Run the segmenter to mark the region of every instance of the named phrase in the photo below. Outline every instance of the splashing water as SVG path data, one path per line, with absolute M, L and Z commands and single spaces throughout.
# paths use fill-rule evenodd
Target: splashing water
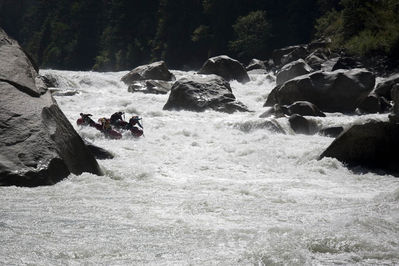
M 399 180 L 389 175 L 354 174 L 338 161 L 332 158 L 316 159 L 334 139 L 317 135 L 311 136 L 292 134 L 285 117 L 275 120 L 287 131 L 286 135 L 274 133 L 263 126 L 265 120 L 258 117 L 267 109 L 262 107 L 273 85 L 264 75 L 251 75 L 251 81 L 244 85 L 237 82 L 231 82 L 234 95 L 254 112 L 228 114 L 211 111 L 200 113 L 184 111 L 162 111 L 169 95 L 155 95 L 129 92 L 120 79 L 126 72 L 106 73 L 42 70 L 41 74 L 47 73 L 55 76 L 62 90 L 79 90 L 75 96 L 55 97 L 59 105 L 81 136 L 115 154 L 115 159 L 98 161 L 106 174 L 100 177 L 85 173 L 79 176 L 72 175 L 67 179 L 53 186 L 33 188 L 0 187 L 0 264 L 9 265 L 32 264 L 48 265 L 71 264 L 117 265 L 130 264 L 221 264 L 225 265 L 338 264 L 399 264 Z M 108 116 L 117 111 L 126 112 L 126 118 L 135 114 L 142 116 L 145 138 L 135 139 L 124 133 L 122 140 L 108 140 L 94 128 L 80 128 L 75 124 L 80 112 L 93 114 L 94 118 Z M 310 118 L 320 126 L 349 125 L 368 119 L 386 119 L 386 115 L 350 116 L 329 113 L 326 118 Z M 178 78 L 195 74 L 191 72 L 172 71 Z

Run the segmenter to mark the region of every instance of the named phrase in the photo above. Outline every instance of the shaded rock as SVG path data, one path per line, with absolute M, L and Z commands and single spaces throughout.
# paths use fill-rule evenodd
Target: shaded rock
M 279 87 L 277 86 L 270 94 L 265 104 L 269 104 L 275 101 L 281 105 L 288 105 L 298 101 L 307 101 L 313 103 L 321 110 L 327 112 L 353 112 L 356 108 L 368 95 L 374 86 L 375 78 L 372 73 L 363 69 L 354 69 L 352 70 L 337 70 L 333 72 L 324 72 L 320 71 L 297 77 L 286 82 Z
M 392 123 L 399 123 L 399 84 L 395 84 L 397 85 L 394 85 L 391 92 L 391 96 L 394 104 L 393 103 L 393 107 L 392 114 L 389 115 L 389 118 Z
M 73 95 L 79 94 L 79 92 L 78 90 L 70 89 L 55 89 L 53 88 L 48 90 L 52 93 L 53 96 L 75 96 Z
M 225 55 L 213 57 L 207 60 L 199 71 L 198 74 L 214 74 L 222 77 L 228 81 L 232 80 L 236 80 L 242 83 L 246 83 L 246 82 L 250 81 L 248 74 L 243 66 L 240 62 Z
M 247 67 L 246 68 L 247 72 L 248 71 L 256 69 L 262 69 L 266 70 L 266 66 L 264 62 L 265 61 L 263 61 L 256 59 L 252 59 L 249 63 Z
M 172 84 L 166 81 L 157 80 L 148 80 L 140 82 L 139 82 L 129 85 L 128 90 L 130 92 L 140 92 L 152 94 L 166 94 L 171 90 Z
M 273 50 L 272 54 L 272 58 L 274 62 L 275 65 L 280 65 L 282 64 L 282 60 L 281 60 L 283 56 L 288 54 L 295 50 L 295 49 L 302 48 L 304 47 L 300 45 L 296 45 L 294 46 L 290 46 L 278 49 Z
M 355 125 L 335 139 L 329 147 L 321 154 L 320 158 L 329 157 L 335 158 L 351 166 L 362 166 L 367 168 L 383 170 L 394 175 L 398 175 L 399 171 L 398 157 L 399 141 L 399 125 L 394 123 L 375 121 L 371 121 L 361 125 Z
M 338 61 L 339 57 L 336 57 L 329 59 L 321 64 L 321 70 L 329 72 L 332 71 L 333 68 L 337 61 Z
M 123 76 L 121 80 L 126 84 L 129 85 L 136 81 L 145 80 L 161 80 L 170 81 L 175 79 L 174 75 L 168 70 L 164 61 L 159 61 L 151 64 L 145 65 L 144 65 L 137 67 L 124 76 Z
M 96 159 L 102 160 L 107 159 L 113 159 L 114 157 L 114 155 L 110 152 L 102 148 L 95 145 L 84 139 L 84 142 L 86 146 Z
M 349 57 L 340 57 L 332 68 L 332 72 L 333 71 L 340 69 L 348 69 L 361 68 L 363 67 L 362 63 L 358 61 L 353 58 Z
M 269 94 L 267 99 L 264 105 L 262 106 L 267 107 L 273 106 L 278 103 L 277 94 L 279 90 L 281 87 L 281 85 L 279 85 L 272 89 L 272 90 Z
M 295 115 L 291 115 L 288 120 L 291 127 L 296 134 L 300 134 L 311 135 L 316 133 L 317 132 L 317 128 L 315 124 L 307 119 L 300 115 L 294 114 Z
M 175 82 L 171 90 L 168 100 L 163 109 L 166 110 L 181 110 L 200 111 L 204 111 L 208 109 L 212 109 L 218 111 L 230 113 L 237 111 L 248 111 L 247 107 L 243 104 L 237 101 L 228 82 L 219 76 L 213 75 L 203 77 L 197 76 L 198 77 L 183 78 Z
M 285 65 L 291 62 L 295 61 L 299 59 L 304 59 L 308 54 L 306 47 L 300 46 L 298 47 L 289 53 L 285 55 L 282 56 L 281 60 L 281 64 Z
M 316 55 L 312 54 L 311 54 L 305 58 L 305 61 L 312 69 L 319 70 L 321 69 L 322 65 L 326 60 L 325 60 L 321 58 Z
M 288 110 L 288 115 L 299 114 L 297 115 L 306 116 L 310 116 L 325 117 L 326 115 L 322 112 L 320 110 L 317 106 L 309 102 L 305 101 L 297 101 L 290 105 L 285 108 Z
M 41 80 L 37 72 L 17 43 L 8 37 L 4 32 L 0 29 L 0 55 L 3 61 L 0 62 L 0 71 L 1 75 L 0 88 L 2 95 L 0 99 L 0 185 L 34 186 L 54 184 L 66 177 L 71 173 L 78 174 L 89 172 L 96 174 L 102 174 L 97 162 L 57 105 L 50 92 L 42 88 L 38 89 Z
M 300 76 L 311 73 L 313 70 L 310 66 L 306 64 L 306 63 L 302 58 L 298 60 L 290 63 L 283 66 L 283 68 L 277 73 L 276 84 L 280 85 L 289 80 L 295 77 Z
M 318 49 L 327 49 L 330 44 L 331 44 L 331 40 L 328 40 L 321 39 L 313 41 L 312 42 L 308 44 L 308 50 L 311 51 Z
M 321 70 L 323 65 L 328 59 L 329 51 L 324 50 L 320 49 L 318 49 L 316 50 L 310 54 L 305 58 L 305 62 L 313 69 L 317 70 Z M 331 67 L 327 70 L 331 72 L 333 65 L 336 63 L 334 62 L 335 63 L 331 63 Z
M 285 115 L 289 114 L 289 111 L 287 107 L 286 106 L 282 106 L 278 104 L 275 104 L 275 105 L 265 112 L 258 117 L 263 118 L 267 118 L 271 116 L 275 116 L 276 118 L 285 117 Z
M 234 127 L 246 133 L 251 132 L 255 130 L 263 129 L 279 134 L 286 134 L 286 133 L 282 126 L 276 120 L 272 119 L 271 120 L 259 121 L 248 121 L 241 123 L 237 123 Z
M 46 92 L 46 88 L 43 88 L 43 86 L 37 86 L 36 82 L 42 82 L 34 66 L 25 53 L 16 41 L 11 38 L 0 28 L 0 81 L 5 81 L 10 84 L 14 86 L 19 90 L 31 96 L 38 97 Z
M 338 127 L 332 127 L 324 128 L 319 131 L 319 134 L 322 135 L 330 137 L 334 137 L 334 138 L 340 135 L 344 130 L 344 128 L 340 126 L 336 126 Z
M 384 79 L 376 85 L 376 87 L 374 91 L 378 96 L 381 96 L 387 99 L 387 100 L 391 100 L 391 91 L 393 87 L 395 84 L 399 84 L 399 73 L 395 73 L 397 74 L 392 75 L 387 78 Z
M 269 117 L 273 115 L 277 118 L 283 117 L 287 115 L 289 116 L 295 114 L 297 114 L 303 116 L 314 116 L 325 117 L 325 114 L 319 110 L 319 108 L 313 104 L 305 101 L 298 101 L 289 106 L 276 104 L 268 110 L 262 114 L 261 113 L 260 118 L 264 118 Z
M 41 75 L 40 78 L 48 88 L 55 88 L 59 87 L 59 85 L 57 79 L 53 76 L 49 74 L 44 74 L 46 75 Z
M 382 97 L 378 97 L 375 93 L 371 93 L 359 104 L 358 108 L 358 112 L 362 114 L 373 113 L 382 113 L 387 111 L 391 106 L 389 102 L 384 98 Z

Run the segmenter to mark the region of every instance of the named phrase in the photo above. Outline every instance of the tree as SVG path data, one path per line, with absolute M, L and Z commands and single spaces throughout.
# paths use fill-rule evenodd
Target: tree
M 270 26 L 266 18 L 266 12 L 258 10 L 259 11 L 254 11 L 245 16 L 239 17 L 236 22 L 233 26 L 234 31 L 237 37 L 236 40 L 230 42 L 230 46 L 233 51 L 237 52 L 240 59 L 248 60 L 254 57 L 263 57 L 265 56 L 268 44 L 268 40 L 270 35 Z

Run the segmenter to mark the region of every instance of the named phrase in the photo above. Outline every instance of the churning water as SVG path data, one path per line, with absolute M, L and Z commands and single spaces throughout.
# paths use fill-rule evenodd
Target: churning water
M 274 84 L 263 75 L 251 75 L 251 82 L 244 85 L 230 82 L 235 96 L 255 112 L 229 114 L 214 112 L 162 111 L 169 95 L 157 95 L 127 92 L 127 86 L 119 81 L 125 72 L 111 73 L 76 72 L 41 70 L 42 74 L 49 73 L 56 77 L 63 90 L 78 90 L 78 95 L 56 97 L 58 104 L 81 136 L 115 154 L 115 159 L 99 161 L 106 175 L 101 177 L 85 173 L 79 176 L 72 175 L 67 179 L 53 186 L 33 188 L 0 187 L 0 264 L 7 265 L 124 265 L 128 264 L 201 265 L 220 264 L 224 265 L 383 264 L 399 264 L 399 179 L 390 176 L 364 172 L 353 173 L 337 160 L 330 158 L 316 160 L 322 152 L 334 139 L 328 137 L 296 135 L 288 128 L 287 118 L 276 119 L 288 134 L 279 134 L 268 130 L 259 115 L 266 110 L 262 105 Z M 95 119 L 110 115 L 117 111 L 125 111 L 127 120 L 133 113 L 142 116 L 146 136 L 137 140 L 125 134 L 121 140 L 109 140 L 93 128 L 79 128 L 75 122 L 80 112 L 91 113 Z M 327 118 L 311 118 L 320 126 L 349 125 L 369 119 L 386 119 L 385 115 L 351 116 L 328 114 Z M 195 73 L 174 71 L 177 78 Z

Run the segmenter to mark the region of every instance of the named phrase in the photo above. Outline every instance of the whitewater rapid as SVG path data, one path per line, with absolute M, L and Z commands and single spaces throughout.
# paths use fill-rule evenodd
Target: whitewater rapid
M 41 74 L 49 74 L 56 77 L 62 91 L 78 91 L 74 96 L 55 96 L 60 107 L 82 137 L 114 153 L 115 159 L 98 161 L 106 175 L 98 176 L 85 173 L 79 176 L 72 175 L 54 186 L 33 188 L 0 187 L 0 265 L 142 265 L 254 265 L 399 264 L 399 179 L 386 175 L 367 172 L 360 168 L 354 172 L 333 158 L 317 159 L 334 139 L 318 135 L 295 135 L 290 129 L 286 118 L 276 119 L 288 134 L 277 134 L 263 127 L 264 119 L 258 117 L 267 109 L 263 105 L 274 84 L 264 75 L 252 73 L 250 82 L 244 85 L 234 81 L 230 83 L 235 97 L 248 106 L 253 112 L 228 114 L 211 111 L 200 113 L 184 111 L 162 111 L 169 95 L 130 93 L 120 79 L 126 72 L 106 73 L 41 70 Z M 121 140 L 108 140 L 94 128 L 81 128 L 75 124 L 80 112 L 93 114 L 94 121 L 117 111 L 124 111 L 127 117 L 137 114 L 143 118 L 145 137 L 136 140 L 126 133 Z M 310 118 L 321 127 L 339 125 L 349 126 L 370 119 L 386 119 L 386 115 L 348 116 L 336 113 L 323 118 Z M 194 75 L 194 72 L 173 71 L 177 78 Z

